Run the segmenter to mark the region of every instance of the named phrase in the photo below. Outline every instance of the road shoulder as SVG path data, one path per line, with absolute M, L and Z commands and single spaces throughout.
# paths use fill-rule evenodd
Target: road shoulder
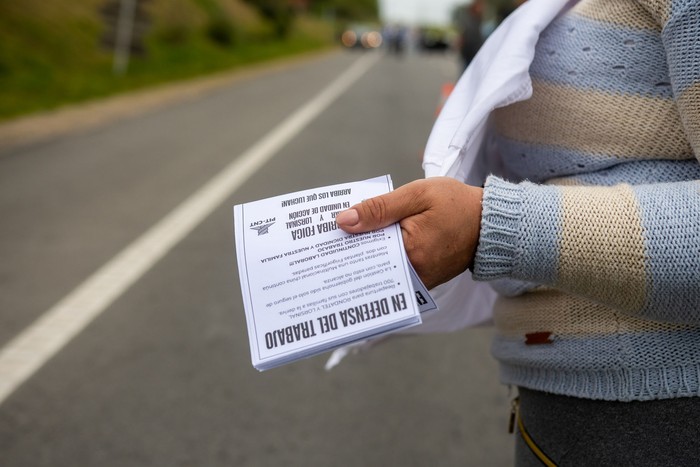
M 25 116 L 0 123 L 0 151 L 28 144 L 40 142 L 54 138 L 99 127 L 112 122 L 139 115 L 174 104 L 194 99 L 210 93 L 239 81 L 254 79 L 264 74 L 282 71 L 311 61 L 320 60 L 338 52 L 337 48 L 289 57 L 230 71 L 222 72 L 184 81 L 175 82 L 79 104 L 65 106 L 55 110 Z

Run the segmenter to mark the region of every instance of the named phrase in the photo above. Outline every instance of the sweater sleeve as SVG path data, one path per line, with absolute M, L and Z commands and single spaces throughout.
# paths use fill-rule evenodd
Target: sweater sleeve
M 621 311 L 656 320 L 700 324 L 700 181 L 595 187 L 538 185 L 526 182 L 515 185 L 491 176 L 485 186 L 480 243 L 474 265 L 474 277 L 481 280 L 505 278 L 534 282 L 583 296 Z M 673 94 L 685 134 L 696 157 L 700 154 L 700 40 L 700 3 L 696 0 L 638 0 L 658 23 L 666 55 Z
M 485 186 L 480 240 L 474 266 L 474 277 L 480 281 L 506 277 L 547 285 L 600 302 L 618 310 L 648 318 L 665 321 L 700 324 L 700 181 L 633 186 L 623 185 L 608 187 L 561 187 L 538 185 L 527 182 L 513 184 L 491 176 Z

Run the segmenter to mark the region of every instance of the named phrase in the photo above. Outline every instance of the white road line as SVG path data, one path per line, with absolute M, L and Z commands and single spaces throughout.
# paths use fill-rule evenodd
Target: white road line
M 119 253 L 0 350 L 0 404 L 109 306 L 233 193 L 284 146 L 327 108 L 378 61 L 379 53 L 365 54 L 340 76 L 305 105 L 287 118 L 159 222 Z

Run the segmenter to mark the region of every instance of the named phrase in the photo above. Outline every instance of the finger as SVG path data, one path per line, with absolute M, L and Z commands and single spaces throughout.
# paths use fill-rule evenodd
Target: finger
M 385 227 L 417 213 L 421 212 L 419 199 L 417 195 L 420 190 L 417 182 L 412 182 L 389 193 L 368 199 L 339 214 L 335 219 L 340 228 L 350 233 L 357 233 L 371 231 Z

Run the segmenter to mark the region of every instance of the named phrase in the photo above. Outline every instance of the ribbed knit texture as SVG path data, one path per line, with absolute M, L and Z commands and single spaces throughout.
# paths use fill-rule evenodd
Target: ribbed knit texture
M 491 281 L 504 296 L 496 304 L 495 317 L 498 333 L 492 351 L 501 363 L 503 382 L 554 393 L 608 400 L 645 400 L 700 395 L 700 164 L 696 156 L 700 153 L 700 0 L 584 0 L 549 26 L 540 37 L 532 66 L 533 98 L 495 111 L 493 120 L 497 141 L 511 181 L 490 177 L 485 185 L 481 236 L 474 267 L 475 279 Z

